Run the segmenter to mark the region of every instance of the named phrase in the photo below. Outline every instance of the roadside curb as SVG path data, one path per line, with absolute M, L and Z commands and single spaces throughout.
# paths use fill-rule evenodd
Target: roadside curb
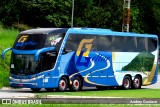
M 59 95 L 48 95 L 44 97 L 40 97 L 43 98 L 77 98 L 79 99 L 83 98 L 81 99 L 88 98 L 92 98 L 90 99 L 99 98 L 123 98 L 121 97 L 110 97 L 96 96 L 73 96 Z
M 28 88 L 15 88 L 7 87 L 3 87 L 1 88 L 0 89 L 1 90 L 11 90 L 16 89 L 20 90 L 25 89 L 30 89 Z

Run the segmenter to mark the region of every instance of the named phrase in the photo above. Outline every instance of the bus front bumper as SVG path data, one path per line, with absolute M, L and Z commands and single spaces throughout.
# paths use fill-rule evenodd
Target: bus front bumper
M 9 81 L 11 87 L 20 88 L 57 88 L 58 86 L 58 78 L 49 78 L 47 82 L 43 80 L 47 80 L 45 78 L 41 78 L 29 79 L 16 79 L 11 77 L 10 76 Z
M 40 88 L 42 87 L 38 87 L 38 83 L 28 83 L 14 82 L 10 82 L 10 87 L 21 88 Z

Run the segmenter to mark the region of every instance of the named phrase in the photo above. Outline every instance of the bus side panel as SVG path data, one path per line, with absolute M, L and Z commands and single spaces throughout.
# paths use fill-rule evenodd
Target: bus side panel
M 115 78 L 112 67 L 112 56 L 111 52 L 95 52 L 91 51 L 87 57 L 83 56 L 84 57 L 75 55 L 75 64 L 77 72 L 71 75 L 71 77 L 74 76 L 79 75 L 83 76 L 83 82 L 85 86 L 113 86 L 117 86 L 118 84 Z M 86 58 L 89 58 L 88 62 L 87 60 L 86 62 Z
M 157 82 L 158 80 L 158 64 L 156 64 L 157 66 L 156 65 L 156 70 L 152 81 L 151 84 L 153 84 Z
M 142 84 L 144 85 L 148 85 L 156 82 L 157 74 L 157 72 L 156 74 L 158 68 L 156 66 L 156 62 L 157 56 L 156 51 L 154 52 L 118 52 L 112 53 L 114 57 L 113 64 L 113 68 L 116 76 L 117 82 L 118 80 L 119 85 L 122 85 L 122 83 L 124 76 L 128 74 L 128 75 L 132 76 L 132 81 L 136 75 L 141 75 L 142 77 Z
M 77 72 L 77 71 L 74 61 L 75 52 L 72 52 L 62 55 L 60 66 L 60 75 L 68 75 L 69 76 L 76 72 Z

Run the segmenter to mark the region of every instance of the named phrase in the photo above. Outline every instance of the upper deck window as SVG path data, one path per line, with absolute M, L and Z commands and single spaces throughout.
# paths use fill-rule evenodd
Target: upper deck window
M 47 35 L 41 34 L 27 34 L 25 35 L 24 33 L 23 35 L 19 35 L 16 40 L 14 44 L 13 48 L 20 50 L 30 50 L 39 49 L 43 47 L 46 36 Z
M 17 38 L 15 43 L 13 47 L 14 49 L 23 50 L 33 50 L 40 49 L 44 47 L 50 47 L 52 46 L 58 48 L 56 47 L 60 48 L 60 46 L 63 40 L 64 36 L 64 34 L 62 33 L 57 33 L 59 34 L 55 33 L 57 34 L 52 34 L 48 35 L 44 34 L 31 34 L 27 35 L 29 34 L 24 35 L 23 33 L 23 35 L 19 35 Z
M 69 52 L 73 51 L 77 51 L 78 47 L 83 39 L 93 39 L 92 43 L 91 51 L 98 51 L 115 52 L 152 52 L 156 50 L 157 48 L 157 42 L 156 38 L 142 37 L 130 36 L 106 35 L 96 35 L 78 34 L 70 34 L 68 37 L 68 39 L 65 46 L 65 51 Z M 83 45 L 82 49 L 82 51 L 84 47 L 85 48 Z M 78 51 L 80 51 L 79 49 Z
M 45 41 L 44 47 L 47 47 L 54 46 L 54 47 L 62 43 L 63 37 L 64 39 L 64 34 L 60 33 L 61 34 L 53 34 L 47 37 Z

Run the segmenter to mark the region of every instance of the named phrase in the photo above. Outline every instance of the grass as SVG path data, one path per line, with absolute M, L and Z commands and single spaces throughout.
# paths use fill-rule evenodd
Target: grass
M 0 105 L 0 107 L 159 107 L 160 105 L 159 106 L 157 105 L 128 105 L 124 104 L 126 105 L 122 104 L 48 104 L 34 105 L 27 105 L 21 104 L 23 105 L 16 105 L 18 104 L 14 105 L 10 106 L 12 105 Z
M 72 96 L 93 96 L 108 97 L 114 97 L 129 98 L 160 98 L 160 90 L 158 89 L 141 89 L 137 90 L 139 89 L 135 90 L 120 90 L 116 89 L 112 90 L 104 90 L 100 91 L 100 90 L 93 89 L 91 90 L 85 90 L 77 92 L 43 92 L 45 91 L 41 92 L 40 92 L 36 94 L 38 98 L 39 97 L 44 97 L 48 95 L 64 95 L 69 96 L 67 95 Z
M 17 30 L 11 29 L 4 29 L 0 27 L 0 55 L 3 53 L 1 52 L 7 48 L 12 47 L 16 37 L 17 36 L 19 32 Z M 5 56 L 5 60 L 3 61 L 0 57 L 0 88 L 6 86 L 10 85 L 9 84 L 8 82 L 9 72 L 9 68 L 10 56 L 11 52 L 8 52 Z

